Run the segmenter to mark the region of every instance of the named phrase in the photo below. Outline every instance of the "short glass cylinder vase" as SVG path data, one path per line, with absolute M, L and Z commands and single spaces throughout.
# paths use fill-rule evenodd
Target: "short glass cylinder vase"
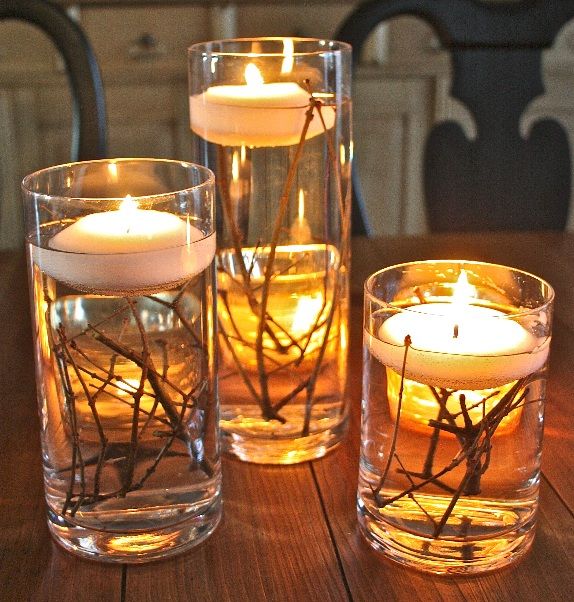
M 184 162 L 147 159 L 112 159 L 55 166 L 32 174 L 22 181 L 27 227 L 27 245 L 48 523 L 51 533 L 64 548 L 80 556 L 112 562 L 142 562 L 176 554 L 201 542 L 216 528 L 221 516 L 221 478 L 218 436 L 214 346 L 214 177 L 208 169 Z
M 358 502 L 359 526 L 371 545 L 399 563 L 436 574 L 479 573 L 503 567 L 522 557 L 532 544 L 538 504 L 547 362 L 551 337 L 553 289 L 539 278 L 509 267 L 463 261 L 429 261 L 392 266 L 369 277 L 365 283 L 363 407 Z
M 220 422 L 225 450 L 246 462 L 290 464 L 320 457 L 341 440 L 347 429 L 348 407 L 346 395 L 348 282 L 351 187 L 351 112 L 350 91 L 351 49 L 347 44 L 331 41 L 290 38 L 264 39 L 215 40 L 189 49 L 190 114 L 195 160 L 214 170 L 217 184 L 218 239 L 217 250 Z

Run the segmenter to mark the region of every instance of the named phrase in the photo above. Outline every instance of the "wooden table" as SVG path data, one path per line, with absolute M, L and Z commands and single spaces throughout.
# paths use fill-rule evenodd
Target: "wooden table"
M 0 503 L 2 522 L 0 530 L 0 600 L 97 600 L 292 601 L 485 600 L 574 600 L 574 287 L 574 235 L 540 234 L 447 235 L 408 239 L 358 240 L 354 241 L 352 331 L 350 359 L 351 430 L 345 442 L 324 459 L 292 467 L 265 467 L 224 460 L 224 519 L 214 535 L 201 546 L 177 558 L 142 566 L 115 566 L 81 560 L 66 553 L 51 541 L 45 524 L 43 490 L 25 269 L 22 255 L 0 252 L 0 377 Z M 374 552 L 357 532 L 355 497 L 358 467 L 360 406 L 362 282 L 368 274 L 383 266 L 420 258 L 462 258 L 500 262 L 530 271 L 552 282 L 557 294 L 547 407 L 540 509 L 537 537 L 531 552 L 518 566 L 477 578 L 436 578 L 399 567 Z

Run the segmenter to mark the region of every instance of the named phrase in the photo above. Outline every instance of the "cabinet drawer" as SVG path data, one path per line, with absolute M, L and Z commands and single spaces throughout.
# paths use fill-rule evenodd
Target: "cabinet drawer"
M 171 73 L 175 70 L 185 75 L 187 68 L 187 48 L 193 43 L 207 39 L 209 30 L 209 13 L 207 8 L 193 5 L 168 8 L 146 7 L 82 9 L 81 22 L 92 44 L 104 76 L 114 76 L 116 71 L 121 71 L 129 77 L 141 72 L 147 73 L 151 70 L 161 77 L 162 71 L 167 70 Z

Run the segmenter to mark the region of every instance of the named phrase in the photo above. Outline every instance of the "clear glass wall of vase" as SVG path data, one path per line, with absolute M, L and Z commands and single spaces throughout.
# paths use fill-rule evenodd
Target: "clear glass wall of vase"
M 365 284 L 363 405 L 358 503 L 359 525 L 370 544 L 397 562 L 431 573 L 470 574 L 501 568 L 521 558 L 532 545 L 538 504 L 547 361 L 550 344 L 554 290 L 535 276 L 508 267 L 464 261 L 431 261 L 392 266 L 371 276 Z
M 142 562 L 176 554 L 202 541 L 216 528 L 221 516 L 219 451 L 214 346 L 214 177 L 208 169 L 184 162 L 147 159 L 116 159 L 62 165 L 36 172 L 23 180 L 37 382 L 49 529 L 55 538 L 65 549 L 84 557 L 113 562 Z
M 348 45 L 332 41 L 290 38 L 272 39 L 220 40 L 192 46 L 189 52 L 190 112 L 195 160 L 211 168 L 216 173 L 218 221 L 217 255 L 220 422 L 225 450 L 243 460 L 257 463 L 290 464 L 320 457 L 339 442 L 346 432 L 348 417 L 346 389 L 348 286 L 352 148 L 350 87 L 351 51 Z

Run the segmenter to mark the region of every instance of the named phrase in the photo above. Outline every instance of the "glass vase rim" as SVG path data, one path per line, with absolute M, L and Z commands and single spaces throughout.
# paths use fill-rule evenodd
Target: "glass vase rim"
M 142 164 L 161 165 L 159 164 L 178 165 L 185 168 L 190 168 L 204 176 L 203 181 L 195 185 L 159 193 L 149 194 L 130 195 L 130 199 L 136 201 L 144 199 L 154 200 L 163 199 L 169 196 L 188 193 L 215 185 L 215 175 L 209 168 L 192 162 L 182 160 L 146 157 L 119 157 L 67 162 L 39 169 L 25 176 L 20 184 L 24 193 L 51 199 L 82 201 L 90 202 L 121 201 L 125 199 L 125 195 L 111 196 L 104 197 L 100 196 L 69 195 L 56 193 L 49 193 L 31 189 L 30 183 L 43 175 L 60 171 L 66 168 L 79 168 L 83 166 L 137 162 Z
M 251 37 L 247 37 L 225 38 L 195 43 L 188 47 L 188 55 L 202 52 L 211 56 L 222 56 L 251 58 L 266 57 L 276 57 L 278 58 L 286 56 L 284 51 L 271 52 L 259 51 L 255 52 L 253 51 L 209 50 L 210 45 L 222 44 L 263 42 L 278 43 L 287 40 L 291 40 L 295 43 L 313 43 L 317 44 L 316 49 L 305 51 L 295 49 L 289 54 L 295 57 L 317 56 L 327 53 L 338 54 L 336 53 L 352 52 L 352 47 L 349 43 L 328 38 L 321 38 L 298 36 L 277 36 Z M 321 42 L 326 46 L 320 47 Z M 330 45 L 337 45 L 337 47 L 330 47 Z
M 465 266 L 479 266 L 499 268 L 530 278 L 546 288 L 543 302 L 537 303 L 535 307 L 523 308 L 511 314 L 503 314 L 499 316 L 492 316 L 488 319 L 513 319 L 546 310 L 555 301 L 555 291 L 553 286 L 544 279 L 528 271 L 503 264 L 474 260 L 462 260 L 433 259 L 429 260 L 418 260 L 398 263 L 384 267 L 371 274 L 365 279 L 364 288 L 365 301 L 368 299 L 384 308 L 391 308 L 396 312 L 414 312 L 421 313 L 420 308 L 423 303 L 408 307 L 399 307 L 378 297 L 373 290 L 373 282 L 384 273 L 401 268 L 418 265 L 438 265 L 443 264 Z M 429 318 L 437 317 L 430 313 Z M 453 284 L 447 280 L 445 284 Z

